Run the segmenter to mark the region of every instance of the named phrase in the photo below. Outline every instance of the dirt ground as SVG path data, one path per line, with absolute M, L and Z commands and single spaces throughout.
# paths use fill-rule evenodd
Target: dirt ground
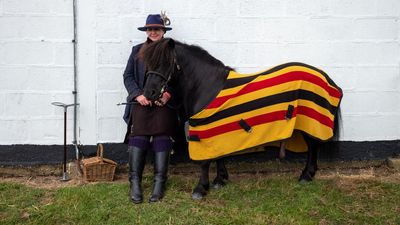
M 374 180 L 389 183 L 400 183 L 400 170 L 394 168 L 384 160 L 379 161 L 364 161 L 342 162 L 320 162 L 318 171 L 315 179 L 336 179 L 341 182 L 347 183 L 359 180 Z M 63 187 L 86 185 L 90 183 L 84 180 L 81 175 L 75 162 L 70 162 L 67 167 L 69 176 L 72 179 L 68 181 L 61 181 L 62 167 L 58 165 L 29 167 L 0 167 L 0 174 L 1 182 L 5 182 L 18 183 L 33 187 L 49 189 L 55 189 Z M 234 182 L 235 180 L 246 179 L 253 176 L 264 178 L 286 175 L 291 176 L 296 180 L 304 166 L 304 163 L 297 163 L 281 161 L 277 160 L 260 163 L 248 163 L 244 162 L 240 163 L 227 163 L 227 168 L 230 174 L 230 179 Z M 169 176 L 179 176 L 185 178 L 197 180 L 199 173 L 199 168 L 197 164 L 193 163 L 185 163 L 187 164 L 170 165 Z M 128 183 L 127 167 L 124 165 L 118 167 L 113 182 L 122 183 Z M 148 165 L 145 170 L 145 175 L 151 175 L 152 171 L 152 165 Z M 210 179 L 215 175 L 215 168 L 212 164 Z

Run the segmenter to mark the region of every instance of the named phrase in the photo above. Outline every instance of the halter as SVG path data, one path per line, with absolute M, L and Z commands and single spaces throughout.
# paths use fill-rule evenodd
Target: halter
M 155 71 L 151 71 L 153 70 L 146 72 L 146 76 L 154 75 L 157 76 L 161 77 L 164 82 L 162 86 L 161 85 L 160 96 L 158 97 L 161 97 L 164 92 L 167 85 L 175 71 L 171 72 L 168 73 L 168 75 Z M 173 51 L 173 55 L 174 55 L 173 59 L 173 63 L 175 67 L 179 72 L 181 69 L 180 65 L 177 62 L 176 57 L 176 53 L 177 52 Z

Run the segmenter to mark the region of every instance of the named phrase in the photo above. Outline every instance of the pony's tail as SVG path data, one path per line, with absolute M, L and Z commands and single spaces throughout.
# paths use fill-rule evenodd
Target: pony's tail
M 340 149 L 340 145 L 339 141 L 341 130 L 342 121 L 341 116 L 341 112 L 340 107 L 338 107 L 336 113 L 334 121 L 333 137 L 328 141 L 323 143 L 320 147 L 321 147 L 323 158 L 330 161 L 335 159 L 339 153 Z
M 339 141 L 340 137 L 342 121 L 341 111 L 340 107 L 338 107 L 336 113 L 334 121 L 334 125 L 332 141 Z

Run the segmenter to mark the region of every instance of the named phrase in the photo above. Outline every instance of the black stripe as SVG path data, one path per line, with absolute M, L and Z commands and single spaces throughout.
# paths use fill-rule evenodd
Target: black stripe
M 209 117 L 200 119 L 189 119 L 189 123 L 191 126 L 195 126 L 208 124 L 217 121 L 221 119 L 251 111 L 264 107 L 286 102 L 290 102 L 295 100 L 302 99 L 311 101 L 320 106 L 328 110 L 334 116 L 338 108 L 329 103 L 326 99 L 317 94 L 310 91 L 299 89 L 301 90 L 295 90 L 264 97 L 235 106 L 218 112 Z
M 248 77 L 236 78 L 227 80 L 225 84 L 223 89 L 227 89 L 236 87 L 250 82 L 256 78 L 261 75 L 267 75 L 291 66 L 300 66 L 308 68 L 316 71 L 323 75 L 327 80 L 328 83 L 332 86 L 336 88 L 341 92 L 343 91 L 331 80 L 331 79 L 325 72 L 317 68 L 310 65 L 298 62 L 289 62 L 291 63 L 287 63 L 280 65 L 279 65 L 266 71 L 261 72 L 255 75 L 249 76 Z
M 222 90 L 232 88 L 245 84 L 249 83 L 257 77 L 263 74 L 259 74 L 255 75 L 246 77 L 230 79 L 226 80 L 225 84 Z

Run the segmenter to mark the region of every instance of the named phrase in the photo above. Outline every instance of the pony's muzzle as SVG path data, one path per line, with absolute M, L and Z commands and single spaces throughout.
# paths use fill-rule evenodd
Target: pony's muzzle
M 154 90 L 156 89 L 152 89 L 147 91 L 144 93 L 144 95 L 147 99 L 151 101 L 155 101 L 159 99 L 159 96 L 158 91 Z

